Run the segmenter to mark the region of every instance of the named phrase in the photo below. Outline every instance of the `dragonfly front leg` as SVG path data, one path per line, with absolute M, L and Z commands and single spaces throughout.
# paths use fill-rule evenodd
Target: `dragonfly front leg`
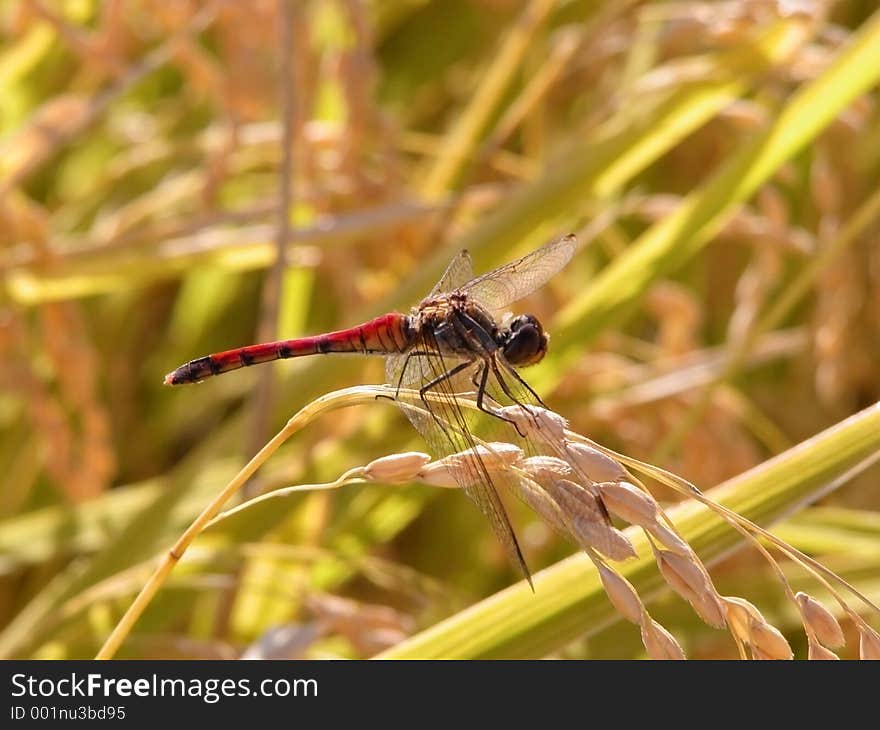
M 510 389 L 503 376 L 499 368 L 497 358 L 492 358 L 491 365 L 493 371 L 499 384 L 503 391 L 511 400 L 514 404 L 518 406 L 526 412 L 537 427 L 539 422 L 537 417 L 528 406 L 527 404 L 522 403 Z M 541 400 L 527 384 L 514 372 L 517 378 L 535 397 L 542 406 L 546 408 Z M 523 435 L 518 425 L 516 430 Z
M 486 394 L 486 385 L 488 380 L 489 370 L 488 365 L 484 362 L 474 375 L 472 381 L 477 390 L 477 398 L 476 403 L 477 409 L 493 417 L 511 424 L 516 430 L 520 437 L 525 438 L 526 434 L 522 431 L 516 421 L 501 415 L 494 410 L 485 406 L 483 402 Z M 479 383 L 476 381 L 479 377 Z
M 546 405 L 540 397 L 522 377 L 518 373 L 514 367 L 512 366 L 501 357 L 500 362 L 504 369 L 516 379 L 536 400 L 540 405 L 546 409 Z M 497 362 L 495 367 L 497 368 Z

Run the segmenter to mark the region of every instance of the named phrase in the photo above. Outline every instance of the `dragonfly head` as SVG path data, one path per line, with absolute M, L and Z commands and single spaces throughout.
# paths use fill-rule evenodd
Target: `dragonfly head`
M 511 320 L 502 337 L 501 348 L 506 359 L 512 366 L 521 367 L 535 364 L 541 360 L 547 351 L 549 336 L 543 329 L 539 321 L 533 315 L 520 315 Z

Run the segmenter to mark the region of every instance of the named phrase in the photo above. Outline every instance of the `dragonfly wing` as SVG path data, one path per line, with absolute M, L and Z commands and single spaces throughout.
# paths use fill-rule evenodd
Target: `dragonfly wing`
M 512 560 L 530 582 L 531 576 L 503 503 L 489 470 L 476 451 L 476 441 L 473 434 L 475 422 L 481 415 L 462 408 L 457 401 L 456 394 L 475 390 L 471 380 L 474 370 L 471 366 L 452 378 L 440 380 L 430 391 L 433 397 L 429 401 L 432 413 L 409 407 L 402 407 L 408 419 L 424 438 L 432 454 L 438 458 L 453 454 L 462 454 L 460 466 L 455 472 L 456 481 L 489 521 L 496 535 Z M 462 362 L 442 356 L 436 349 L 436 342 L 423 342 L 414 349 L 430 354 L 418 356 L 399 355 L 389 359 L 386 371 L 390 385 L 417 390 L 426 384 L 437 380 Z
M 474 274 L 471 257 L 467 250 L 462 250 L 451 261 L 446 270 L 438 282 L 431 291 L 429 296 L 433 296 L 439 294 L 455 290 L 474 278 Z
M 574 234 L 570 234 L 532 252 L 519 260 L 507 264 L 474 279 L 460 286 L 460 290 L 474 298 L 490 310 L 499 310 L 505 308 L 539 288 L 555 275 L 569 262 L 577 248 L 577 240 Z

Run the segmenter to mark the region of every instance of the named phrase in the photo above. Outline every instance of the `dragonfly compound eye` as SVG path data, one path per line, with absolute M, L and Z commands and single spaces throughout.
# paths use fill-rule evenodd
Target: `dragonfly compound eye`
M 510 364 L 520 367 L 531 365 L 540 361 L 546 353 L 549 338 L 536 318 L 531 315 L 520 315 L 511 321 L 503 347 L 504 356 Z

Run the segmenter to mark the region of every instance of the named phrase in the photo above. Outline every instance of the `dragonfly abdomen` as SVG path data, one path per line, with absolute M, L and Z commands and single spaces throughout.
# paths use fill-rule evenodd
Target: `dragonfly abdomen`
M 404 352 L 410 347 L 414 338 L 414 333 L 408 317 L 396 312 L 383 315 L 358 326 L 316 336 L 258 344 L 217 353 L 189 361 L 166 376 L 164 382 L 169 385 L 192 383 L 243 367 L 277 360 L 316 354 L 337 353 L 380 354 L 395 354 Z

